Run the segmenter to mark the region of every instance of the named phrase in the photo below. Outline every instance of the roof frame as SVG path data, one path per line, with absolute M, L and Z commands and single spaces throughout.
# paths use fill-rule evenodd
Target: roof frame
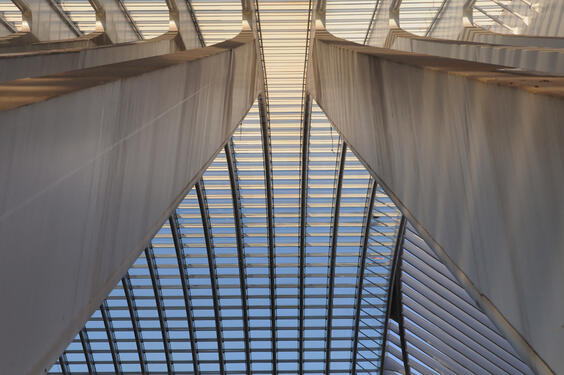
M 265 175 L 266 203 L 267 207 L 268 229 L 268 247 L 270 306 L 270 315 L 272 346 L 272 371 L 275 375 L 277 372 L 276 312 L 275 283 L 275 243 L 274 224 L 272 176 L 271 149 L 270 137 L 269 114 L 266 98 L 263 94 L 259 94 L 258 99 L 259 112 L 262 144 Z
M 305 305 L 305 274 L 306 252 L 306 233 L 307 211 L 307 194 L 308 180 L 309 158 L 309 147 L 311 120 L 311 108 L 312 110 L 311 96 L 306 94 L 305 99 L 302 131 L 301 164 L 300 189 L 300 225 L 299 260 L 299 351 L 299 373 L 303 372 L 304 355 Z
M 251 355 L 250 348 L 249 325 L 248 309 L 247 302 L 247 292 L 246 273 L 245 258 L 243 238 L 243 233 L 242 214 L 240 202 L 240 195 L 236 165 L 234 159 L 232 140 L 229 140 L 224 147 L 226 157 L 229 175 L 232 197 L 233 208 L 236 236 L 240 287 L 241 295 L 242 311 L 243 329 L 245 345 L 245 352 L 246 374 L 251 375 Z
M 133 31 L 137 36 L 139 40 L 143 40 L 144 38 L 138 26 L 132 17 L 124 3 L 123 0 L 116 0 L 116 2 L 122 13 L 128 22 Z
M 139 319 L 133 293 L 133 289 L 128 272 L 122 279 L 122 285 L 126 299 L 130 316 L 136 344 L 139 359 L 140 369 L 142 375 L 147 375 L 147 371 L 146 367 L 147 363 L 143 341 L 141 332 L 139 326 Z
M 85 360 L 89 375 L 96 375 L 96 370 L 92 353 L 92 349 L 90 343 L 86 327 L 83 327 L 79 333 L 79 337 L 82 345 L 83 351 L 85 358 Z
M 152 246 L 147 246 L 144 251 L 152 283 L 158 315 L 163 342 L 164 351 L 168 373 L 170 374 L 174 373 L 174 368 L 171 349 L 165 310 L 163 304 L 164 300 L 160 283 L 154 252 Z
M 338 163 L 339 163 L 333 213 L 332 216 L 332 229 L 330 255 L 330 261 L 329 278 L 328 282 L 329 286 L 327 308 L 326 342 L 325 345 L 325 374 L 329 375 L 330 371 L 331 351 L 332 330 L 334 290 L 335 282 L 336 255 L 338 240 L 338 233 L 341 198 L 345 163 L 346 163 L 347 144 L 343 140 L 341 147 Z
M 215 324 L 215 328 L 217 337 L 218 359 L 220 372 L 221 375 L 225 375 L 225 365 L 223 343 L 223 335 L 221 327 L 221 315 L 217 281 L 217 266 L 216 268 L 213 240 L 211 230 L 211 223 L 209 217 L 209 212 L 203 179 L 202 179 L 195 185 L 200 212 L 203 230 L 205 239 L 207 256 L 213 302 Z
M 370 178 L 369 186 L 368 205 L 365 216 L 363 227 L 362 248 L 360 257 L 358 282 L 354 321 L 354 328 L 352 352 L 351 365 L 351 374 L 356 375 L 356 369 L 358 346 L 358 339 L 360 323 L 360 317 L 362 302 L 362 296 L 364 280 L 364 273 L 368 246 L 370 235 L 370 231 L 373 208 L 374 208 L 374 202 L 378 185 L 373 178 Z
M 105 328 L 109 345 L 115 372 L 117 375 L 121 375 L 123 372 L 120 359 L 119 352 L 117 346 L 117 341 L 115 336 L 115 332 L 112 321 L 109 307 L 105 299 L 99 308 L 101 313 Z
M 182 239 L 182 234 L 180 230 L 180 225 L 176 211 L 169 217 L 169 223 L 174 244 L 182 287 L 188 326 L 191 350 L 191 354 L 193 363 L 194 375 L 200 375 L 196 336 L 194 328 L 194 319 L 189 285 L 188 281 L 187 266 L 184 256 L 184 247 Z
M 399 288 L 401 287 L 401 260 L 405 233 L 407 221 L 404 215 L 402 215 L 397 235 L 391 267 L 391 272 L 388 285 L 388 297 L 387 306 L 383 329 L 383 336 L 380 360 L 380 374 L 384 375 L 384 363 L 385 359 L 387 335 L 389 321 L 393 312 L 396 317 L 396 321 L 398 321 L 402 354 L 404 364 L 405 374 L 409 375 L 410 371 L 406 347 L 405 333 L 403 327 L 403 314 L 401 314 L 401 292 Z M 399 304 L 400 311 L 397 310 L 397 304 Z M 400 318 L 397 317 L 398 312 L 400 314 Z
M 62 8 L 58 0 L 47 0 L 47 1 L 53 10 L 57 13 L 60 18 L 69 28 L 77 37 L 78 37 L 84 34 L 83 33 L 78 27 L 76 24 L 68 15 Z

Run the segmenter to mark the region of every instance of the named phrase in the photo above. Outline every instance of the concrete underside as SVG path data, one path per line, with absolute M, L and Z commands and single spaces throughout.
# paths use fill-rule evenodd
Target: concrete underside
M 251 32 L 247 30 L 231 41 L 212 47 L 39 78 L 18 80 L 0 86 L 0 234 L 3 259 L 0 263 L 0 293 L 3 297 L 0 319 L 0 362 L 5 374 L 39 374 L 50 366 L 146 246 L 172 210 L 213 159 L 252 105 L 259 88 L 255 46 Z
M 482 303 L 492 302 L 510 325 L 501 329 L 507 333 L 514 328 L 551 368 L 554 373 L 564 373 L 564 271 L 564 199 L 562 193 L 564 182 L 564 88 L 564 78 L 530 77 L 498 72 L 494 66 L 412 54 L 356 45 L 333 37 L 322 29 L 316 33 L 309 79 L 309 90 L 351 147 L 391 194 L 404 212 L 425 230 L 427 236 L 463 273 L 484 297 Z M 518 334 L 511 340 L 523 356 L 528 357 L 538 373 L 551 373 L 535 360 L 527 345 L 520 346 Z

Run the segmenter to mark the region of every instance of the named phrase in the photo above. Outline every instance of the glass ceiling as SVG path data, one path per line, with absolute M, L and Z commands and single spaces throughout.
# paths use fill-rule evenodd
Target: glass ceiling
M 397 241 L 403 241 L 404 232 L 400 230 L 401 213 L 339 136 L 319 107 L 313 102 L 310 122 L 303 122 L 303 76 L 310 1 L 259 0 L 259 8 L 268 85 L 269 127 L 262 127 L 257 102 L 194 189 L 190 191 L 141 255 L 52 367 L 49 374 L 165 374 L 169 373 L 210 374 L 379 374 L 384 355 L 397 365 L 403 367 L 400 338 L 405 336 L 396 319 L 386 324 L 392 262 Z M 430 328 L 422 317 L 427 313 L 406 297 L 408 364 L 414 374 L 439 374 L 439 367 L 460 375 L 446 359 L 437 360 L 435 353 L 455 346 L 454 352 L 481 345 L 479 333 L 468 344 L 463 337 L 437 342 L 421 339 Z M 191 2 L 207 46 L 235 36 L 241 25 L 240 1 L 196 0 Z M 377 0 L 327 1 L 327 28 L 337 35 L 364 44 Z M 163 0 L 123 0 L 145 39 L 168 31 L 168 11 Z M 529 373 L 483 313 L 477 321 L 488 328 L 484 333 L 504 350 L 486 359 L 492 363 L 507 361 L 511 366 L 493 365 L 508 373 L 507 368 Z M 406 13 L 413 21 L 410 27 L 423 29 L 439 3 L 404 0 L 410 10 L 418 3 L 421 12 Z M 62 5 L 74 22 L 86 32 L 91 16 L 70 6 L 79 0 L 65 0 Z M 410 291 L 421 278 L 410 268 L 402 277 L 404 288 Z M 273 204 L 272 229 L 269 217 L 269 186 Z M 426 272 L 437 279 L 430 269 L 444 267 L 437 259 Z M 466 298 L 461 310 L 478 309 Z M 388 338 L 385 354 L 382 348 L 384 332 Z M 265 150 L 270 149 L 270 163 L 265 163 Z M 268 182 L 266 170 L 271 170 L 272 180 Z M 410 238 L 418 235 L 410 226 Z

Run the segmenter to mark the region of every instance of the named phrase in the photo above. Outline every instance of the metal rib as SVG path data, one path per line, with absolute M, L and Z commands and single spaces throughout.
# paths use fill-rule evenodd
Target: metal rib
M 401 297 L 401 291 L 398 289 L 401 285 L 401 281 L 399 277 L 401 272 L 401 255 L 403 247 L 404 237 L 406 225 L 406 220 L 405 216 L 402 216 L 398 230 L 391 267 L 391 272 L 388 287 L 388 297 L 386 314 L 385 316 L 383 330 L 383 336 L 380 360 L 380 374 L 384 374 L 384 362 L 385 358 L 388 323 L 392 313 L 394 303 L 399 304 L 399 308 L 401 309 L 401 300 L 397 300 Z M 399 319 L 398 324 L 400 327 L 400 338 L 402 345 L 402 355 L 404 363 L 405 373 L 406 375 L 410 375 L 407 353 L 405 349 L 405 336 L 403 328 L 403 316 L 400 310 L 401 319 Z M 399 292 L 400 294 L 395 294 Z
M 79 333 L 79 335 L 82 346 L 89 375 L 96 375 L 96 370 L 93 357 L 92 355 L 92 351 L 86 328 L 85 326 Z
M 163 302 L 163 297 L 159 279 L 157 266 L 152 246 L 145 248 L 145 255 L 152 283 L 160 325 L 161 335 L 162 333 L 164 351 L 168 373 L 173 375 L 174 371 L 174 367 L 173 363 L 168 330 L 168 325 L 166 319 L 166 314 Z
M 196 338 L 194 327 L 194 319 L 192 306 L 190 296 L 190 291 L 188 283 L 188 276 L 186 272 L 187 267 L 184 255 L 184 248 L 177 215 L 175 211 L 172 216 L 169 217 L 169 222 L 174 243 L 181 281 L 186 312 L 189 334 L 190 338 L 191 352 L 194 371 L 194 375 L 200 375 L 199 367 Z
M 306 239 L 307 197 L 308 178 L 309 146 L 311 119 L 311 97 L 308 93 L 305 98 L 304 113 L 302 131 L 301 165 L 300 188 L 300 225 L 299 260 L 299 351 L 299 374 L 303 373 L 304 355 L 304 341 L 305 301 L 305 287 Z
M 275 289 L 275 247 L 274 230 L 273 205 L 271 151 L 269 124 L 267 119 L 268 111 L 265 107 L 265 101 L 263 96 L 259 95 L 258 101 L 261 126 L 261 131 L 263 152 L 265 175 L 266 198 L 268 222 L 268 243 L 269 265 L 269 279 L 270 299 L 271 321 L 272 351 L 272 368 L 273 374 L 277 374 L 277 355 L 276 332 L 276 312 Z
M 191 3 L 191 0 L 186 0 L 186 4 L 197 35 L 199 40 L 202 47 L 206 47 L 205 41 L 200 28 L 199 25 L 198 21 Z
M 63 375 L 70 375 L 70 370 L 67 358 L 65 353 L 63 353 L 59 358 L 59 362 L 62 372 Z
M 116 341 L 115 333 L 113 325 L 110 314 L 110 310 L 105 300 L 100 307 L 100 309 L 105 328 L 113 362 L 114 366 L 115 373 L 121 375 L 122 373 L 122 368 Z
M 205 189 L 203 186 L 203 180 L 195 184 L 202 222 L 205 239 L 210 277 L 211 289 L 212 293 L 217 340 L 219 366 L 220 370 L 220 374 L 225 375 L 225 368 L 223 348 L 223 336 L 221 327 L 220 306 L 218 295 L 217 276 L 215 258 L 213 251 L 213 240 L 211 236 L 211 224 L 209 220 L 207 201 L 205 194 Z
M 426 31 L 425 36 L 426 37 L 431 33 L 437 22 L 446 9 L 446 4 L 448 0 L 443 0 L 443 1 L 440 7 L 437 11 L 433 19 L 428 27 Z
M 5 18 L 3 14 L 0 13 L 0 24 L 2 24 L 7 28 L 11 31 L 10 32 L 14 33 L 18 32 L 17 28 L 10 22 Z
M 137 35 L 138 39 L 143 40 L 144 38 L 137 25 L 131 16 L 125 5 L 122 0 L 115 0 L 123 15 L 124 15 L 133 31 Z
M 61 7 L 59 3 L 55 0 L 47 0 L 49 4 L 52 8 L 57 13 L 60 18 L 73 32 L 76 36 L 80 36 L 84 34 L 83 33 Z
M 228 167 L 231 189 L 233 205 L 235 227 L 236 235 L 239 273 L 240 288 L 241 292 L 242 314 L 243 326 L 245 345 L 245 352 L 246 374 L 250 375 L 251 371 L 251 363 L 250 346 L 248 313 L 247 300 L 247 292 L 246 273 L 243 237 L 243 229 L 240 202 L 239 186 L 237 177 L 236 166 L 234 162 L 232 144 L 229 140 L 225 146 L 225 153 Z
M 354 322 L 353 345 L 352 350 L 351 373 L 352 375 L 356 375 L 356 367 L 358 347 L 358 340 L 360 320 L 360 315 L 362 303 L 362 295 L 364 280 L 364 271 L 366 263 L 366 258 L 369 240 L 372 215 L 377 188 L 377 184 L 371 177 L 370 182 L 371 186 L 369 196 L 368 208 L 365 214 L 365 220 L 363 229 L 362 246 L 359 268 L 358 284 L 356 288 L 357 292 Z
M 133 294 L 133 290 L 130 279 L 129 274 L 125 274 L 127 275 L 122 279 L 122 284 L 127 302 L 129 312 L 130 316 L 138 353 L 140 368 L 142 375 L 147 375 L 146 366 L 146 359 L 144 346 L 141 333 L 139 329 L 139 319 L 135 302 Z
M 329 286 L 327 308 L 327 321 L 325 353 L 325 374 L 329 375 L 330 371 L 332 324 L 333 315 L 332 312 L 333 308 L 334 290 L 335 279 L 336 257 L 340 208 L 342 187 L 347 147 L 346 143 L 343 140 L 341 151 L 339 158 L 339 165 L 335 197 L 335 201 L 332 222 L 332 230 L 330 255 Z
M 374 22 L 376 13 L 380 4 L 380 0 L 376 0 L 376 1 L 372 15 L 370 22 L 367 29 L 366 33 L 363 43 L 365 46 L 370 36 Z

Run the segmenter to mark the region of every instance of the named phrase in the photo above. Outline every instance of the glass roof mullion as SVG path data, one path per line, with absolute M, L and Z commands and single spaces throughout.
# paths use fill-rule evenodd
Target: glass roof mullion
M 234 219 L 236 235 L 239 275 L 242 309 L 243 331 L 245 344 L 245 352 L 246 374 L 250 375 L 251 371 L 251 363 L 248 313 L 247 302 L 247 290 L 244 254 L 243 236 L 241 210 L 238 179 L 236 168 L 234 161 L 232 139 L 225 146 L 225 151 L 231 187 L 233 206 Z
M 205 188 L 203 185 L 203 179 L 195 185 L 201 217 L 206 246 L 210 279 L 211 291 L 212 295 L 216 333 L 219 370 L 221 375 L 225 375 L 225 366 L 223 346 L 223 334 L 221 328 L 220 306 L 219 301 L 217 279 L 217 269 L 215 261 L 215 256 L 213 250 L 213 240 L 211 236 L 211 226 L 208 209 L 207 200 L 205 194 Z
M 189 332 L 191 352 L 194 374 L 195 375 L 200 375 L 195 333 L 194 328 L 194 319 L 192 307 L 190 300 L 190 292 L 188 282 L 188 276 L 186 271 L 187 267 L 184 255 L 184 245 L 182 241 L 182 236 L 176 210 L 169 218 L 169 222 L 173 239 L 179 270 L 187 319 L 187 323 Z
M 372 14 L 369 24 L 367 28 L 363 44 L 366 45 L 369 39 L 374 24 L 376 13 L 379 7 L 384 5 L 384 1 L 376 0 Z M 357 370 L 352 370 L 355 371 Z
M 134 20 L 133 19 L 130 13 L 125 5 L 124 0 L 116 0 L 116 2 L 121 11 L 125 17 L 138 38 L 138 39 L 143 40 L 144 38 L 138 26 Z
M 274 228 L 273 205 L 272 170 L 271 151 L 271 143 L 270 124 L 268 118 L 269 114 L 266 105 L 265 97 L 259 95 L 258 100 L 262 144 L 263 150 L 265 187 L 266 193 L 266 198 L 268 222 L 268 251 L 269 273 L 270 305 L 271 315 L 270 314 L 271 326 L 272 348 L 272 373 L 277 374 L 277 354 L 276 331 L 276 310 L 275 287 L 275 247 Z
M 172 362 L 172 358 L 170 342 L 167 323 L 166 320 L 166 314 L 164 310 L 162 290 L 160 286 L 160 281 L 158 276 L 158 272 L 153 249 L 151 245 L 145 249 L 145 254 L 153 288 L 159 320 L 165 354 L 167 369 L 169 373 L 174 373 L 174 367 Z
M 92 350 L 88 336 L 86 326 L 79 333 L 79 335 L 83 350 L 85 358 L 85 360 L 89 375 L 95 375 L 96 371 L 94 361 L 92 354 Z
M 128 272 L 122 280 L 122 284 L 127 303 L 130 316 L 138 353 L 140 367 L 142 375 L 147 375 L 146 366 L 147 362 L 145 354 L 144 345 L 142 340 L 142 336 L 139 327 L 139 318 L 137 312 L 136 304 L 133 295 L 133 290 L 130 278 Z
M 199 40 L 201 47 L 206 47 L 205 39 L 204 38 L 196 15 L 191 0 L 186 0 L 185 2 L 192 21 L 195 30 Z
M 332 222 L 331 229 L 332 227 L 330 255 L 330 266 L 328 280 L 327 325 L 326 333 L 325 356 L 325 374 L 329 375 L 330 371 L 332 329 L 333 305 L 335 283 L 336 253 L 337 249 L 338 237 L 339 218 L 341 201 L 341 197 L 346 156 L 347 146 L 343 140 L 338 161 L 339 165 L 338 169 L 337 182 Z
M 306 230 L 307 208 L 308 167 L 309 155 L 309 145 L 311 118 L 311 112 L 312 106 L 311 101 L 311 97 L 308 93 L 305 98 L 302 137 L 302 144 L 300 190 L 300 214 L 299 273 L 299 352 L 299 373 L 303 373 L 304 349 L 304 334 L 305 312 L 305 277 L 306 251 Z
M 394 313 L 394 319 L 398 321 L 400 342 L 405 371 L 406 375 L 410 375 L 410 369 L 405 337 L 405 331 L 403 323 L 404 319 L 402 310 L 401 293 L 401 274 L 402 270 L 401 263 L 403 248 L 404 238 L 406 227 L 406 218 L 402 215 L 397 235 L 393 256 L 387 296 L 388 296 L 386 315 L 384 321 L 381 355 L 381 368 L 384 368 L 384 363 L 386 348 L 387 333 L 390 318 Z
M 105 299 L 100 308 L 100 310 L 106 332 L 111 353 L 112 359 L 114 365 L 115 373 L 118 375 L 122 375 L 122 368 L 118 350 L 116 342 L 115 332 L 113 324 L 111 319 L 109 305 L 108 307 L 107 303 Z
M 366 261 L 366 257 L 369 239 L 370 235 L 371 221 L 374 204 L 377 188 L 377 183 L 371 178 L 369 183 L 372 185 L 369 188 L 370 190 L 368 206 L 368 210 L 364 220 L 362 246 L 359 268 L 358 284 L 356 288 L 357 293 L 356 300 L 354 323 L 352 355 L 351 366 L 352 375 L 356 375 L 356 362 L 358 347 L 358 339 L 362 301 L 362 296 L 364 277 L 364 272 Z
M 426 31 L 424 37 L 428 37 L 431 32 L 437 23 L 437 22 L 441 16 L 444 12 L 446 7 L 445 6 L 448 0 L 443 0 L 443 1 L 431 22 L 428 27 Z
M 63 353 L 59 358 L 59 364 L 63 375 L 69 375 L 71 374 L 67 358 L 65 353 L 63 351 Z

